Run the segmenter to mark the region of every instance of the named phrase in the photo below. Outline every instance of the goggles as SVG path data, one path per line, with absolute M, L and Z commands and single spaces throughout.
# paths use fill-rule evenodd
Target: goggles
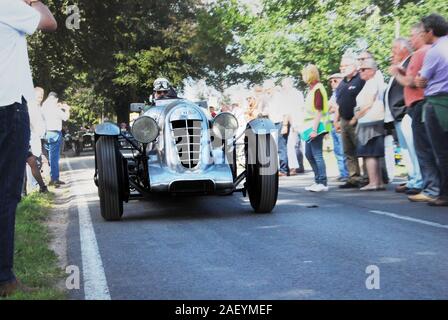
M 159 82 L 155 82 L 154 85 L 154 91 L 167 91 L 169 88 L 169 83 L 165 81 L 161 81 Z

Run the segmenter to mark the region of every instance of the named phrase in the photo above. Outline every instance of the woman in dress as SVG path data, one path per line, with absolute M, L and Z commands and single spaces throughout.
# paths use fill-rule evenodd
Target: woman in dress
M 375 76 L 378 70 L 376 62 L 372 59 L 362 61 L 360 68 L 360 77 L 367 82 L 356 98 L 357 104 L 354 117 L 351 121 L 351 125 L 356 125 L 357 141 L 357 156 L 363 158 L 366 165 L 370 183 L 359 190 L 363 191 L 374 191 L 385 190 L 380 165 L 380 158 L 384 157 L 385 153 L 384 138 L 384 106 L 381 99 L 384 87 L 384 81 L 379 77 Z

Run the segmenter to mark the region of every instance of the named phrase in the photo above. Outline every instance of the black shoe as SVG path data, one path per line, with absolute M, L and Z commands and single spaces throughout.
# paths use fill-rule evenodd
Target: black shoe
M 439 198 L 432 200 L 428 201 L 428 205 L 431 206 L 448 206 L 448 198 L 444 197 L 446 198 L 439 197 Z
M 404 192 L 408 195 L 414 195 L 418 194 L 423 190 L 421 189 L 413 188 L 409 188 Z
M 368 185 L 369 183 L 369 181 L 361 181 L 363 182 L 358 182 L 359 189 L 360 188 L 362 188 Z
M 291 176 L 295 176 L 299 174 L 303 174 L 304 173 L 304 169 L 291 169 L 289 175 Z
M 56 183 L 60 185 L 65 185 L 66 183 L 60 180 L 57 180 Z
M 40 187 L 39 193 L 45 193 L 43 194 L 49 193 L 49 191 L 47 187 L 48 186 L 42 186 L 44 187 Z
M 344 184 L 339 186 L 339 188 L 344 189 L 346 189 L 359 188 L 359 184 L 356 184 L 349 181 L 348 181 Z
M 399 185 L 395 188 L 395 192 L 400 193 L 406 193 L 411 189 L 406 186 L 406 183 L 404 183 Z
M 59 185 L 58 181 L 54 181 L 52 179 L 48 185 L 51 186 L 55 186 L 53 187 L 58 188 L 60 187 L 60 183 Z

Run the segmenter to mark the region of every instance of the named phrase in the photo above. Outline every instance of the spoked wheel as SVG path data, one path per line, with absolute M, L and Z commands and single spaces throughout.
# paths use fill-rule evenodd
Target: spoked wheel
M 279 183 L 278 174 L 278 162 L 277 147 L 272 136 L 268 134 L 266 135 L 254 135 L 252 139 L 246 138 L 246 186 L 250 201 L 252 207 L 256 213 L 270 213 L 275 206 L 278 195 L 278 187 Z
M 121 183 L 123 179 L 123 171 L 121 157 L 118 150 L 116 137 L 106 136 L 101 136 L 96 143 L 96 157 L 98 173 L 98 186 L 100 202 L 101 214 L 104 219 L 108 221 L 115 221 L 121 219 L 123 212 L 123 201 L 121 193 Z

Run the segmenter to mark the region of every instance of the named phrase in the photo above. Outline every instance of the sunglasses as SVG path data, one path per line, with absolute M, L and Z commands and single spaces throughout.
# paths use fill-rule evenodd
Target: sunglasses
M 165 94 L 168 92 L 166 91 L 156 91 L 156 94 L 162 95 L 160 94 Z
M 372 68 L 362 68 L 361 67 L 360 72 L 365 72 L 367 70 L 372 70 Z

